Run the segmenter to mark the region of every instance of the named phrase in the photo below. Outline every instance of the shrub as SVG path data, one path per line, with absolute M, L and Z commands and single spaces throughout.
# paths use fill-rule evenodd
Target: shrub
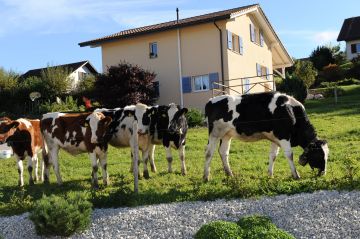
M 332 82 L 336 82 L 340 81 L 344 79 L 344 73 L 343 71 L 338 65 L 334 64 L 329 64 L 329 65 L 324 67 L 322 73 L 321 71 L 320 77 L 325 81 Z
M 312 63 L 317 70 L 320 71 L 327 65 L 335 63 L 335 59 L 333 55 L 333 52 L 331 48 L 327 46 L 318 46 L 311 54 L 309 58 Z
M 293 74 L 295 76 L 303 81 L 305 86 L 308 88 L 314 83 L 317 75 L 317 71 L 314 67 L 311 61 L 307 61 L 297 60 L 295 62 Z
M 335 86 L 328 86 L 330 87 L 316 89 L 316 93 L 321 94 L 325 97 L 334 97 L 335 93 L 334 92 L 335 90 Z M 337 96 L 340 96 L 344 94 L 345 90 L 339 87 L 336 88 L 337 94 Z
M 36 231 L 40 235 L 50 235 L 69 236 L 75 232 L 84 231 L 90 223 L 92 210 L 92 204 L 86 200 L 84 194 L 70 194 L 65 198 L 53 195 L 48 197 L 44 196 L 38 201 L 37 201 L 33 210 L 30 214 L 30 219 L 34 222 Z
M 254 215 L 255 216 L 250 216 L 241 218 L 238 222 L 238 224 L 242 230 L 242 238 L 251 239 L 256 239 L 260 238 L 265 239 L 294 239 L 295 237 L 282 230 L 277 228 L 275 224 L 273 224 L 269 218 L 264 216 Z
M 44 89 L 42 93 L 42 97 L 48 100 L 55 100 L 56 97 L 65 95 L 66 94 L 70 91 L 71 87 L 72 79 L 68 77 L 70 73 L 69 69 L 62 67 L 48 67 L 47 69 L 42 71 L 41 74 L 41 79 Z
M 65 101 L 57 102 L 50 103 L 49 101 L 44 103 L 45 104 L 40 105 L 40 111 L 45 113 L 48 112 L 57 112 L 76 111 L 85 111 L 85 110 L 84 106 L 78 106 L 78 102 L 75 100 L 74 100 L 72 96 L 67 96 L 65 99 Z
M 204 117 L 201 111 L 195 108 L 190 108 L 186 115 L 186 117 L 188 122 L 188 126 L 190 127 L 203 126 L 204 121 Z
M 109 67 L 106 73 L 98 75 L 95 84 L 94 95 L 97 101 L 98 101 L 105 107 L 123 107 L 130 104 L 135 104 L 139 102 L 150 105 L 154 103 L 157 99 L 155 93 L 154 81 L 156 74 L 152 72 L 144 70 L 138 66 L 136 66 L 123 62 L 115 66 Z
M 307 89 L 305 85 L 304 86 L 304 82 L 296 77 L 291 76 L 287 76 L 286 78 L 279 83 L 276 87 L 278 91 L 286 93 L 293 96 L 294 97 L 298 100 L 303 103 L 305 101 L 307 94 Z
M 203 225 L 195 235 L 195 239 L 241 239 L 241 230 L 237 224 L 232 222 L 220 221 L 215 221 L 207 224 Z

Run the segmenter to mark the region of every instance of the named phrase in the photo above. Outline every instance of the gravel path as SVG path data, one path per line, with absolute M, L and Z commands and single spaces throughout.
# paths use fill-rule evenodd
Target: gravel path
M 100 209 L 94 210 L 91 227 L 86 232 L 72 236 L 71 238 L 185 238 L 191 238 L 201 225 L 211 221 L 220 219 L 232 221 L 237 221 L 239 217 L 252 214 L 260 214 L 269 216 L 277 226 L 293 234 L 297 238 L 342 238 L 360 238 L 360 192 L 319 191 L 311 194 L 305 193 L 289 196 L 282 195 L 274 197 L 268 197 L 255 200 L 250 199 L 232 200 L 220 200 L 205 202 L 188 202 L 143 206 L 134 208 Z M 36 234 L 27 213 L 19 216 L 0 217 L 0 234 L 6 238 L 12 239 L 21 238 L 40 238 Z

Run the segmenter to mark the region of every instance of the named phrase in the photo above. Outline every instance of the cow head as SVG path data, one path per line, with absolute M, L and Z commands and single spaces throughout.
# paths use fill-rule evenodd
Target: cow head
M 324 175 L 326 172 L 326 167 L 329 151 L 327 141 L 323 140 L 316 139 L 310 143 L 304 150 L 304 153 L 300 156 L 299 160 L 299 164 L 303 166 L 305 166 L 308 162 L 312 169 L 316 168 L 320 170 L 318 175 Z
M 154 107 L 150 107 L 146 105 L 139 103 L 135 106 L 135 114 L 136 118 L 138 121 L 138 133 L 142 135 L 147 134 L 149 131 L 150 124 L 152 119 L 156 112 L 156 108 Z
M 107 129 L 112 120 L 109 116 L 105 117 L 102 113 L 98 112 L 94 112 L 87 116 L 85 122 L 81 122 L 80 125 L 84 127 L 90 127 L 91 133 L 91 138 L 90 142 L 94 144 L 102 142 L 104 138 L 107 131 Z
M 170 104 L 169 106 L 168 115 L 169 121 L 168 130 L 170 134 L 182 134 L 184 129 L 182 128 L 186 126 L 186 120 L 185 115 L 188 111 L 188 109 L 186 108 L 180 108 L 174 104 Z
M 20 123 L 16 121 L 12 121 L 12 120 L 6 117 L 2 118 L 0 118 L 0 144 L 7 142 L 7 139 L 14 134 L 16 130 Z

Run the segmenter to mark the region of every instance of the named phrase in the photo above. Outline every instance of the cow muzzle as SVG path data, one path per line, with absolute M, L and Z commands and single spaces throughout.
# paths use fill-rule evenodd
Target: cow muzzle
M 298 161 L 301 166 L 305 166 L 308 162 L 307 157 L 303 155 L 302 154 L 299 158 L 299 161 Z

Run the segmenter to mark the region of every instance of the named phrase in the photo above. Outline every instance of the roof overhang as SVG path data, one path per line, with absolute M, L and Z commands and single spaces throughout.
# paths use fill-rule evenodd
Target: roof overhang
M 256 20 L 260 26 L 266 39 L 268 39 L 270 46 L 269 46 L 272 53 L 273 68 L 279 68 L 290 67 L 295 63 L 284 46 L 280 40 L 276 33 L 260 6 L 258 5 L 247 9 L 246 10 L 231 14 L 231 18 L 235 18 L 243 15 L 248 14 L 252 15 Z

